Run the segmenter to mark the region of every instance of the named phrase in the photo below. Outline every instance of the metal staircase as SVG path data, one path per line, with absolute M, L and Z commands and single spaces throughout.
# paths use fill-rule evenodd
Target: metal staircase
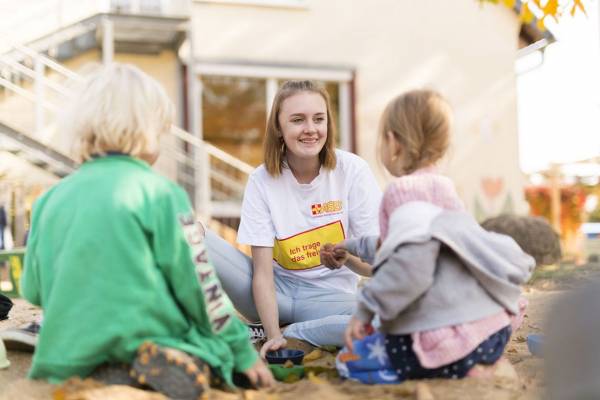
M 14 155 L 26 161 L 35 167 L 51 173 L 59 179 L 73 172 L 77 167 L 77 163 L 72 159 L 42 143 L 32 137 L 21 132 L 1 122 L 0 123 L 0 134 L 4 140 L 1 149 Z
M 55 127 L 59 112 L 60 104 L 71 96 L 70 82 L 81 81 L 82 77 L 46 56 L 24 46 L 14 46 L 0 56 L 0 140 L 0 150 L 11 152 L 26 160 L 33 166 L 52 172 L 59 179 L 77 168 L 77 163 L 68 156 L 70 144 L 68 138 L 63 138 Z M 229 154 L 177 127 L 172 127 L 173 140 L 166 140 L 160 155 L 176 165 L 176 176 L 172 177 L 188 191 L 198 213 L 205 217 L 225 221 L 239 218 L 242 195 L 248 175 L 254 168 Z
M 73 171 L 78 164 L 68 156 L 68 146 L 55 135 L 55 121 L 59 108 L 58 104 L 70 97 L 70 92 L 66 87 L 65 82 L 70 80 L 75 81 L 82 78 L 57 63 L 23 46 L 14 46 L 9 54 L 0 55 L 0 135 L 2 139 L 2 149 L 18 156 L 36 167 L 52 173 L 59 178 Z

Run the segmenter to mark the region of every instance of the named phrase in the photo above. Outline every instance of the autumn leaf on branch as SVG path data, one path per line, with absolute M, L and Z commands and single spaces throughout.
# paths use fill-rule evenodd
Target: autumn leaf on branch
M 537 27 L 545 31 L 545 24 L 544 20 L 548 17 L 552 17 L 558 23 L 567 10 L 571 17 L 581 13 L 587 16 L 586 5 L 592 0 L 521 0 L 520 5 L 519 16 L 521 21 L 526 24 L 532 23 L 537 18 Z M 496 4 L 501 3 L 512 10 L 517 4 L 517 0 L 479 0 L 480 3 L 491 3 Z
M 527 24 L 531 23 L 534 19 L 535 17 L 531 10 L 530 9 L 527 3 L 524 3 L 521 9 L 520 15 L 520 19 L 523 23 Z
M 542 9 L 542 10 L 544 14 L 543 18 L 548 17 L 546 16 L 551 16 L 556 20 L 554 21 L 558 22 L 558 18 L 560 14 L 559 5 L 559 4 L 558 0 L 547 0 L 546 4 L 545 5 Z
M 587 14 L 585 8 L 582 3 L 582 0 L 573 0 L 573 4 L 570 12 L 571 16 L 574 16 L 577 12 L 577 8 L 587 16 Z

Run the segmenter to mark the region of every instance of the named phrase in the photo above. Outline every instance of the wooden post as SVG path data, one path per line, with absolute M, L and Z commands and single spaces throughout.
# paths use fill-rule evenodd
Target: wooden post
M 560 224 L 561 218 L 561 209 L 560 176 L 560 168 L 558 164 L 552 163 L 550 170 L 550 189 L 551 211 L 551 223 L 556 232 L 561 233 L 561 228 Z
M 36 97 L 35 106 L 35 133 L 37 136 L 38 140 L 42 137 L 42 133 L 45 128 L 45 111 L 44 107 L 45 95 L 44 81 L 45 73 L 45 67 L 39 55 L 34 58 L 34 67 L 35 75 L 34 88 Z
M 113 62 L 114 56 L 114 25 L 112 19 L 111 21 L 107 15 L 102 18 L 102 59 L 103 65 L 107 66 Z

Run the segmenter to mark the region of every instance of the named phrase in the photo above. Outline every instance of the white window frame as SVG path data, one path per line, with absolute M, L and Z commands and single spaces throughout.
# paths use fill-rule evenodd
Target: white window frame
M 110 9 L 112 10 L 117 8 L 122 1 L 123 5 L 123 8 L 130 13 L 135 14 L 142 14 L 142 4 L 145 0 L 130 0 L 120 1 L 110 0 Z M 158 6 L 158 10 L 156 10 L 156 14 L 163 14 L 166 9 L 166 0 L 159 0 L 156 2 Z M 146 12 L 146 10 L 143 11 Z
M 335 68 L 327 69 L 323 68 L 297 67 L 237 64 L 215 63 L 195 63 L 194 70 L 198 83 L 198 98 L 202 100 L 202 91 L 201 76 L 224 76 L 254 78 L 266 79 L 266 103 L 267 117 L 278 87 L 277 81 L 289 79 L 307 79 L 331 82 L 336 82 L 338 86 L 339 110 L 339 123 L 338 130 L 340 138 L 340 149 L 352 151 L 352 110 L 351 87 L 353 76 L 353 71 L 345 68 Z M 201 114 L 197 117 L 196 128 L 202 138 L 202 131 L 201 100 L 197 103 L 200 108 L 195 110 Z
M 281 8 L 308 9 L 308 0 L 193 0 L 194 2 L 203 3 L 217 3 L 238 5 L 247 6 L 277 7 Z

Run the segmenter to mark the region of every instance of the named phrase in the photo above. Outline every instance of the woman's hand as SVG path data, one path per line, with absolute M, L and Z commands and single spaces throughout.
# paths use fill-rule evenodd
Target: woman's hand
M 346 262 L 348 260 L 349 254 L 343 245 L 343 242 L 336 245 L 329 243 L 322 246 L 320 250 L 321 263 L 325 266 L 331 269 L 338 269 L 342 267 Z
M 270 247 L 262 247 L 252 246 L 252 256 L 254 264 L 254 268 L 252 282 L 253 295 L 259 316 L 265 329 L 268 340 L 262 347 L 260 353 L 261 357 L 264 358 L 267 351 L 272 350 L 276 350 L 286 345 L 286 342 L 281 332 L 279 324 L 279 315 L 274 282 L 273 266 L 272 259 L 274 250 Z
M 267 351 L 274 351 L 283 348 L 287 345 L 287 340 L 282 336 L 284 335 L 279 335 L 275 337 L 270 339 L 265 342 L 261 348 L 260 353 L 261 358 L 265 359 Z
M 260 388 L 272 387 L 275 383 L 275 381 L 272 374 L 268 368 L 262 360 L 258 359 L 252 367 L 243 372 L 247 376 L 250 381 L 255 387 Z
M 346 346 L 353 353 L 353 340 L 359 340 L 364 339 L 368 335 L 373 333 L 373 328 L 369 322 L 364 322 L 360 320 L 353 316 L 346 329 L 344 337 Z

